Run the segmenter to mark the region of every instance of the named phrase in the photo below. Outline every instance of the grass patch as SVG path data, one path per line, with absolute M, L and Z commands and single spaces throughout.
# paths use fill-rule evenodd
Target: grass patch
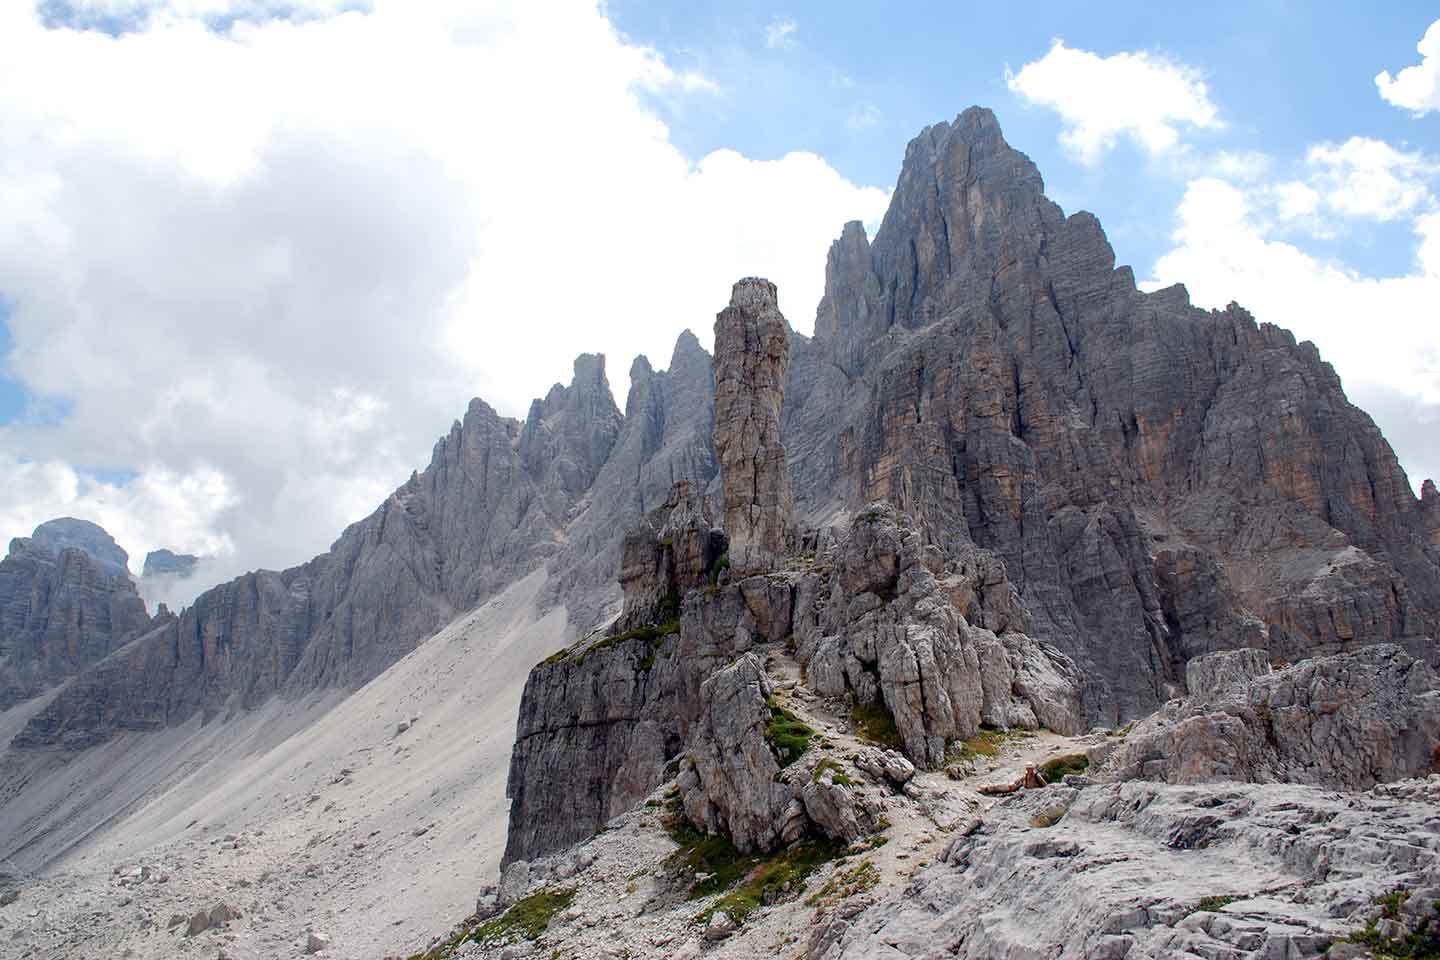
M 707 924 L 715 913 L 723 912 L 739 925 L 759 906 L 775 904 L 799 895 L 813 873 L 827 863 L 844 857 L 848 845 L 841 840 L 805 840 L 767 858 L 750 858 L 756 861 L 738 885 L 697 915 L 694 922 L 701 925 Z
M 786 767 L 802 756 L 808 748 L 815 731 L 792 713 L 772 702 L 769 706 L 771 718 L 767 724 L 764 735 L 782 768 Z
M 555 915 L 569 906 L 576 894 L 576 887 L 564 888 L 545 888 L 518 901 L 498 917 L 455 932 L 450 938 L 426 952 L 412 955 L 408 960 L 443 960 L 450 957 L 465 943 L 474 942 L 490 945 L 512 943 L 522 940 L 534 941 L 541 937 Z
M 1367 948 L 1377 960 L 1440 960 L 1440 927 L 1436 927 L 1429 918 L 1421 920 L 1416 928 L 1402 937 L 1388 937 L 1378 931 L 1379 919 L 1399 920 L 1401 909 L 1412 894 L 1409 890 L 1399 889 L 1376 899 L 1375 903 L 1381 907 L 1381 917 L 1369 921 L 1363 929 L 1346 937 L 1345 942 L 1361 945 Z M 1436 909 L 1440 911 L 1440 901 L 1436 901 Z
M 1083 774 L 1088 768 L 1089 764 L 1088 755 L 1081 753 L 1076 753 L 1058 756 L 1046 761 L 1039 768 L 1039 772 L 1048 783 L 1058 783 L 1066 774 Z
M 962 762 L 974 760 L 981 757 L 990 758 L 998 756 L 1008 735 L 1004 730 L 982 729 L 976 736 L 951 745 L 949 752 L 952 760 Z
M 876 703 L 855 705 L 851 710 L 850 719 L 855 724 L 857 735 L 862 739 L 882 747 L 899 750 L 903 745 L 893 715 L 881 698 Z
M 838 871 L 814 894 L 805 900 L 808 906 L 828 906 L 841 900 L 867 892 L 879 884 L 881 876 L 872 861 L 866 860 L 847 871 Z
M 481 943 L 509 942 L 519 938 L 527 940 L 536 940 L 542 935 L 555 915 L 570 905 L 576 894 L 576 887 L 563 888 L 545 888 L 516 902 L 503 914 L 478 926 L 468 939 Z
M 722 575 L 729 570 L 730 564 L 728 552 L 719 556 L 713 564 L 709 573 L 710 584 L 713 586 L 718 585 Z
M 813 782 L 819 782 L 827 771 L 831 772 L 831 782 L 842 786 L 853 786 L 855 781 L 844 773 L 844 767 L 837 761 L 831 757 L 824 757 L 817 764 L 812 775 Z
M 1228 895 L 1202 897 L 1197 906 L 1196 912 L 1219 912 L 1227 905 L 1243 898 L 1236 896 Z

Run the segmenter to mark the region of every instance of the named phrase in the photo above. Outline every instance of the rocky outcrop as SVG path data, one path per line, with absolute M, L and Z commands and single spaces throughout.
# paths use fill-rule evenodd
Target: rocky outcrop
M 704 494 L 717 469 L 712 448 L 714 382 L 711 357 L 687 329 L 678 339 L 666 370 L 656 370 L 644 356 L 637 357 L 630 369 L 630 389 L 620 430 L 609 456 L 586 495 L 576 505 L 577 514 L 566 530 L 565 541 L 551 563 L 549 603 L 563 604 L 582 632 L 614 616 L 616 571 L 621 564 L 621 541 L 614 533 L 636 524 L 667 501 L 677 480 L 691 480 L 697 492 Z
M 199 557 L 191 554 L 178 554 L 163 548 L 147 553 L 142 570 L 141 578 L 168 577 L 183 578 L 191 575 L 199 561 Z
M 730 564 L 738 575 L 767 571 L 787 552 L 793 498 L 789 472 L 780 434 L 780 419 L 790 352 L 790 330 L 778 308 L 774 283 L 758 278 L 745 278 L 734 285 L 729 306 L 717 315 L 715 326 L 715 421 L 714 446 L 721 473 L 724 528 L 729 538 Z
M 1119 745 L 1092 750 L 1099 775 L 1121 780 L 1143 779 L 1185 784 L 1224 780 L 1301 783 L 1340 789 L 1364 789 L 1379 783 L 1440 772 L 1440 676 L 1393 645 L 1375 645 L 1350 654 L 1308 660 L 1273 672 L 1262 652 L 1248 650 L 1216 654 L 1191 663 L 1188 680 L 1196 694 L 1168 705 L 1133 728 Z
M 611 632 L 678 618 L 682 592 L 710 583 L 726 550 L 726 536 L 714 525 L 708 502 L 697 492 L 692 481 L 683 480 L 676 483 L 668 500 L 627 533 L 622 542 L 619 579 L 623 598 L 621 615 Z
M 101 528 L 81 521 L 65 519 L 43 523 L 32 537 L 12 540 L 8 554 L 0 564 L 0 710 L 36 695 L 92 666 L 145 630 L 151 621 L 126 570 L 127 555 Z
M 1429 918 L 1430 894 L 1440 884 L 1433 830 L 1440 778 L 1431 777 L 1346 796 L 1295 785 L 1177 787 L 1146 783 L 1024 792 L 994 808 L 977 826 L 956 838 L 942 859 L 856 913 L 835 914 L 815 928 L 806 954 L 812 960 L 895 960 L 899 958 L 1084 957 L 1313 957 L 1363 932 L 1368 921 L 1382 919 L 1381 896 L 1404 902 L 1420 892 L 1413 913 L 1395 909 L 1397 943 Z
M 1066 658 L 1013 631 L 998 638 L 992 631 L 971 627 L 950 599 L 954 597 L 971 610 L 983 608 L 976 591 L 985 589 L 981 565 L 971 564 L 947 571 L 943 552 L 923 545 L 921 532 L 893 506 L 877 502 L 859 514 L 834 552 L 834 568 L 829 578 L 814 585 L 796 625 L 797 654 L 815 691 L 825 696 L 851 696 L 857 704 L 881 706 L 891 714 L 908 756 L 925 768 L 943 763 L 947 741 L 974 736 L 982 721 L 1004 726 L 1049 727 L 1069 733 L 1079 730 L 1082 720 L 1074 667 Z M 989 584 L 991 595 L 1005 596 L 996 583 Z
M 699 716 L 686 737 L 687 759 L 677 782 L 688 819 L 706 833 L 727 835 L 741 852 L 772 849 L 781 843 L 793 841 L 802 833 L 803 823 L 791 786 L 781 782 L 781 765 L 766 738 L 766 727 L 771 721 L 772 685 L 759 658 L 750 653 L 706 679 L 701 688 Z

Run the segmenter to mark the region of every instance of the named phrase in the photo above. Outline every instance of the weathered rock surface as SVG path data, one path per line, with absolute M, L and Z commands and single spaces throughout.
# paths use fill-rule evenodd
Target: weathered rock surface
M 1398 889 L 1423 892 L 1440 884 L 1440 776 L 1344 795 L 1293 785 L 1177 787 L 1146 783 L 1028 791 L 994 808 L 977 828 L 955 840 L 942 859 L 851 918 L 836 917 L 816 930 L 807 954 L 813 960 L 873 960 L 1016 957 L 1104 958 L 1313 957 L 1362 928 L 1382 912 L 1375 899 Z M 1422 918 L 1403 915 L 1413 931 Z
M 1035 728 L 1044 723 L 1059 731 L 1074 732 L 1082 726 L 1078 690 L 1069 660 L 1017 633 L 998 638 L 989 631 L 970 627 L 951 601 L 951 595 L 975 597 L 974 574 L 946 572 L 942 553 L 923 545 L 921 533 L 908 518 L 888 504 L 876 503 L 858 515 L 834 552 L 834 572 L 819 588 L 796 624 L 797 654 L 816 692 L 826 696 L 850 696 L 859 704 L 882 705 L 892 715 L 908 756 L 922 766 L 933 767 L 943 763 L 947 741 L 973 736 L 982 721 Z
M 746 278 L 734 284 L 730 305 L 715 317 L 715 421 L 714 446 L 721 473 L 724 530 L 729 538 L 730 564 L 739 576 L 773 568 L 787 550 L 793 500 L 790 475 L 779 429 L 790 353 L 790 330 L 779 310 L 774 283 L 758 278 Z
M 1362 789 L 1381 783 L 1440 771 L 1440 676 L 1396 646 L 1381 644 L 1346 654 L 1309 660 L 1272 672 L 1267 663 L 1250 650 L 1216 654 L 1191 664 L 1190 678 L 1198 692 L 1186 700 L 1173 702 L 1137 725 L 1115 749 L 1101 751 L 1100 775 L 1122 780 L 1146 779 L 1183 784 L 1225 780 L 1301 783 L 1333 788 Z
M 99 661 L 143 631 L 152 622 L 125 569 L 126 554 L 101 528 L 83 521 L 64 519 L 43 523 L 31 538 L 15 538 L 0 566 L 0 710 L 41 693 Z
M 199 561 L 199 557 L 192 554 L 178 554 L 163 548 L 149 552 L 146 556 L 141 574 L 142 578 L 163 577 L 185 578 L 191 575 Z
M 780 782 L 781 766 L 766 739 L 766 726 L 771 717 L 769 701 L 774 688 L 759 658 L 750 653 L 706 679 L 700 690 L 700 714 L 686 738 L 687 759 L 678 781 L 685 812 L 690 821 L 706 833 L 728 835 L 739 851 L 770 850 L 779 844 L 787 820 L 786 811 L 795 795 L 790 787 Z
M 615 632 L 662 620 L 674 620 L 678 615 L 682 592 L 707 584 L 726 549 L 726 535 L 715 526 L 709 504 L 689 480 L 676 482 L 669 499 L 623 537 L 619 578 L 623 599 L 622 614 L 611 631 Z
M 1383 641 L 1401 642 L 1434 661 L 1440 603 L 1440 565 L 1432 543 L 1440 506 L 1422 506 L 1371 419 L 1348 402 L 1332 369 L 1306 344 L 1234 306 L 1219 312 L 1194 309 L 1181 286 L 1144 294 L 1116 259 L 1096 219 L 1083 211 L 1067 216 L 1046 197 L 1035 165 L 1005 142 L 993 113 L 973 107 L 951 122 L 930 126 L 911 142 L 888 212 L 871 243 L 859 224 L 849 224 L 831 250 L 814 339 L 795 338 L 783 420 L 800 513 L 818 518 L 883 499 L 912 515 L 952 557 L 977 544 L 1001 557 L 1033 623 L 1025 634 L 1056 645 L 1083 673 L 1086 720 L 1112 725 L 1146 714 L 1179 691 L 1188 658 L 1232 646 L 1262 646 L 1288 661 Z

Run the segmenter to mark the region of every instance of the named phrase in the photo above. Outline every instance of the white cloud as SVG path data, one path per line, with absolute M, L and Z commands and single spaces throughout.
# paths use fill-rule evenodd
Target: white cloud
M 1285 221 L 1297 221 L 1315 217 L 1319 210 L 1322 198 L 1321 194 L 1303 181 L 1293 180 L 1280 183 L 1270 188 L 1270 193 L 1278 216 Z
M 1422 58 L 1419 64 L 1403 68 L 1393 78 L 1388 70 L 1382 70 L 1374 79 L 1380 96 L 1389 103 L 1410 111 L 1418 116 L 1440 109 L 1440 20 L 1436 20 L 1429 27 L 1416 47 Z
M 1273 160 L 1267 155 L 1257 151 L 1219 151 L 1211 158 L 1209 163 L 1215 175 L 1238 180 L 1255 180 L 1264 176 L 1270 169 Z
M 1428 203 L 1431 195 L 1425 180 L 1435 175 L 1437 167 L 1420 153 L 1400 151 L 1383 141 L 1356 136 L 1340 144 L 1319 144 L 1311 147 L 1307 154 L 1307 162 L 1316 172 L 1314 184 L 1320 191 L 1327 206 L 1343 216 L 1392 221 Z
M 1434 323 L 1435 304 L 1440 302 L 1440 215 L 1430 213 L 1414 221 L 1419 246 L 1413 268 L 1401 276 L 1371 277 L 1337 263 L 1320 260 L 1292 244 L 1274 239 L 1259 207 L 1263 198 L 1216 177 L 1192 180 L 1179 207 L 1173 249 L 1158 260 L 1147 290 L 1183 281 L 1197 305 L 1216 308 L 1237 300 L 1259 319 L 1291 329 L 1299 338 L 1313 340 L 1339 373 L 1352 400 L 1375 415 L 1417 484 L 1424 476 L 1440 476 L 1440 453 L 1431 433 L 1415 429 L 1417 424 L 1440 422 L 1440 327 Z
M 1058 39 L 1044 57 L 1025 65 L 1018 73 L 1005 72 L 1009 89 L 1030 103 L 1050 108 L 1059 114 L 1064 124 L 1061 143 L 1083 163 L 1093 166 L 1125 136 L 1154 156 L 1179 150 L 1181 129 L 1215 130 L 1223 126 L 1200 73 L 1193 68 L 1147 52 L 1123 52 L 1107 57 L 1068 47 Z
M 149 16 L 124 35 L 46 27 L 28 5 L 0 4 L 0 290 L 12 303 L 10 373 L 38 395 L 62 399 L 69 412 L 61 424 L 0 426 L 0 536 L 25 535 L 48 514 L 71 513 L 102 521 L 137 558 L 153 546 L 223 554 L 234 569 L 293 564 L 320 550 L 428 457 L 430 446 L 476 393 L 512 415 L 568 372 L 576 352 L 604 350 L 617 387 L 636 352 L 663 363 L 684 326 L 705 339 L 735 277 L 757 272 L 775 279 L 791 322 L 807 330 L 822 288 L 825 250 L 846 219 L 877 220 L 887 194 L 851 183 L 810 153 L 757 162 L 725 150 L 693 162 L 673 145 L 646 98 L 706 95 L 708 79 L 672 70 L 655 52 L 624 42 L 592 2 L 453 4 L 379 0 L 372 11 L 238 22 L 219 33 L 188 16 L 202 0 L 129 5 Z M 91 467 L 135 471 L 129 483 L 103 483 Z M 222 14 L 267 5 L 229 2 Z
M 765 26 L 765 42 L 767 47 L 773 49 L 780 49 L 789 47 L 794 45 L 798 25 L 795 20 L 789 17 L 776 16 Z

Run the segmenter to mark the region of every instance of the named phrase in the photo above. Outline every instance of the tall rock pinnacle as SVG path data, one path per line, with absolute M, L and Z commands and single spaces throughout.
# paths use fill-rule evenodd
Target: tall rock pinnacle
M 756 572 L 770 567 L 774 558 L 784 553 L 793 500 L 790 479 L 780 435 L 780 418 L 790 357 L 789 328 L 777 305 L 775 284 L 760 278 L 746 278 L 734 284 L 730 305 L 716 317 L 714 367 L 716 384 L 714 445 L 722 477 L 724 526 L 729 538 L 730 568 L 737 574 Z

